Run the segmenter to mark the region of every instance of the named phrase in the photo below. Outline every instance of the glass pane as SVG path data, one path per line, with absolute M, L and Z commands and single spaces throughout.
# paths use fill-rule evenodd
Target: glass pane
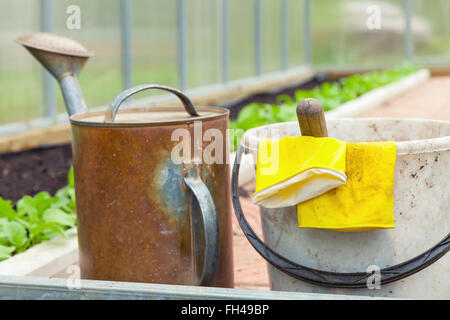
M 82 71 L 79 79 L 81 88 L 89 109 L 107 104 L 122 90 L 121 69 L 121 49 L 120 26 L 120 14 L 119 16 L 120 5 L 119 0 L 114 0 L 108 1 L 108 5 L 101 1 L 80 0 L 75 3 L 80 9 L 80 29 L 72 29 L 67 26 L 67 19 L 71 15 L 67 13 L 67 8 L 75 2 L 71 0 L 59 0 L 54 2 L 54 22 L 55 20 L 54 33 L 69 37 L 81 43 L 90 51 L 96 53 L 89 60 Z M 65 112 L 63 100 L 58 87 L 58 112 Z
M 303 23 L 305 0 L 288 0 L 288 43 L 289 47 L 288 54 L 288 63 L 289 67 L 298 67 L 304 63 L 303 45 L 304 37 L 304 30 Z
M 42 91 L 42 68 L 35 60 L 22 46 L 15 42 L 15 39 L 23 35 L 34 32 L 39 30 L 40 26 L 39 21 L 39 1 L 30 0 L 18 1 L 10 0 L 0 1 L 0 12 L 3 13 L 0 22 L 0 108 L 0 124 L 29 120 L 33 119 L 42 115 L 44 110 Z
M 253 76 L 255 73 L 254 48 L 254 4 L 253 0 L 249 1 L 235 0 L 229 0 L 229 24 L 230 29 L 229 34 L 229 51 L 230 57 L 229 68 L 230 66 L 229 75 L 231 80 Z
M 213 1 L 209 0 L 186 0 L 187 28 L 187 81 L 190 88 L 216 83 L 220 81 L 221 73 L 220 40 L 221 10 L 221 3 L 217 0 Z
M 312 9 L 312 20 L 313 63 L 320 65 L 329 65 L 343 67 L 374 66 L 385 64 L 396 64 L 403 60 L 404 19 L 403 0 L 394 0 L 379 2 L 375 5 L 380 13 L 380 29 L 374 28 L 372 23 L 374 17 L 373 4 L 365 1 L 337 0 L 322 0 L 320 1 L 311 1 Z
M 433 5 L 430 5 L 430 1 L 418 0 L 413 0 L 413 9 L 412 28 L 415 46 L 415 54 L 420 60 L 424 60 L 431 63 L 446 64 L 450 64 L 450 1 L 446 0 L 437 0 L 433 1 Z
M 262 55 L 262 72 L 267 73 L 281 70 L 281 0 L 262 0 L 262 36 L 263 40 L 262 46 L 263 50 Z
M 155 83 L 178 87 L 177 73 L 176 20 L 176 0 L 168 0 L 164 1 L 156 0 L 132 0 L 133 7 L 132 52 L 133 71 L 132 69 L 133 84 Z

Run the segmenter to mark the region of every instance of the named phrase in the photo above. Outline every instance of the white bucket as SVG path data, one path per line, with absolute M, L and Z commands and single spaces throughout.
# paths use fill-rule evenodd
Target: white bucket
M 273 209 L 260 208 L 265 243 L 261 242 L 247 224 L 236 194 L 239 164 L 233 170 L 233 204 L 240 224 L 250 242 L 260 254 L 270 262 L 269 269 L 272 290 L 388 297 L 431 299 L 450 299 L 450 254 L 446 254 L 450 247 L 450 121 L 403 119 L 334 119 L 327 122 L 329 136 L 350 142 L 396 141 L 397 149 L 394 189 L 394 207 L 395 229 L 348 233 L 317 229 L 302 229 L 297 227 L 296 207 Z M 238 151 L 238 158 L 244 153 L 251 153 L 255 159 L 259 139 L 300 135 L 297 121 L 254 128 L 245 133 Z M 381 279 L 381 287 L 376 290 L 376 283 Z

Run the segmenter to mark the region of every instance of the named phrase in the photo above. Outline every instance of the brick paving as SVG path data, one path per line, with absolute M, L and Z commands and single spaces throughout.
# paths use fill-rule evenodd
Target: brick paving
M 408 91 L 374 110 L 365 113 L 360 117 L 385 117 L 418 118 L 450 120 L 450 77 L 434 77 L 419 87 Z M 266 263 L 264 259 L 260 257 L 246 239 L 241 230 L 235 217 L 233 217 L 233 238 L 235 273 L 235 287 L 238 288 L 266 290 L 270 289 Z M 259 211 L 256 205 L 254 205 L 249 197 L 241 196 L 241 203 L 249 223 L 256 232 L 261 236 L 261 228 Z M 251 194 L 254 190 L 254 182 L 243 187 L 245 193 Z
M 242 231 L 234 214 L 233 215 L 233 244 L 234 264 L 235 286 L 237 288 L 264 290 L 269 290 L 269 280 L 266 262 L 254 249 L 247 240 Z M 241 188 L 241 204 L 247 220 L 254 231 L 262 238 L 262 234 L 260 216 L 258 207 L 252 201 L 250 196 L 254 191 L 254 181 Z

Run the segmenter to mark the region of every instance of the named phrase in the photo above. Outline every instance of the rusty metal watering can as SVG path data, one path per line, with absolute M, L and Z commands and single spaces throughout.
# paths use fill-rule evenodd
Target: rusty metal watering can
M 70 39 L 51 34 L 37 33 L 17 39 L 59 82 L 72 126 L 72 144 L 77 204 L 79 251 L 79 260 L 82 278 L 88 279 L 232 287 L 233 281 L 230 181 L 228 160 L 229 145 L 226 133 L 228 126 L 228 110 L 216 107 L 195 107 L 183 93 L 173 88 L 157 85 L 144 85 L 133 87 L 119 94 L 109 105 L 106 111 L 88 112 L 77 79 L 79 73 L 91 54 L 80 44 Z M 174 106 L 162 107 L 118 109 L 123 101 L 135 93 L 150 89 L 164 90 L 177 95 L 185 109 Z M 205 162 L 201 156 L 212 143 L 203 139 L 203 132 L 215 132 L 214 138 L 220 140 L 215 151 L 215 160 L 220 153 L 223 161 Z M 174 150 L 180 146 L 179 137 L 183 137 L 182 146 L 189 146 L 180 161 L 174 161 Z

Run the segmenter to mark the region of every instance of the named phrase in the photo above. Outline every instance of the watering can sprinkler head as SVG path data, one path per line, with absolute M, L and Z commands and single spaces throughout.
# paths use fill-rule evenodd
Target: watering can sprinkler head
M 62 91 L 67 111 L 70 115 L 77 114 L 86 112 L 87 108 L 86 103 L 83 97 L 77 78 L 86 62 L 92 54 L 81 44 L 69 38 L 64 37 L 48 33 L 35 33 L 23 36 L 17 39 L 17 42 L 24 46 L 44 67 L 51 74 L 58 80 Z

